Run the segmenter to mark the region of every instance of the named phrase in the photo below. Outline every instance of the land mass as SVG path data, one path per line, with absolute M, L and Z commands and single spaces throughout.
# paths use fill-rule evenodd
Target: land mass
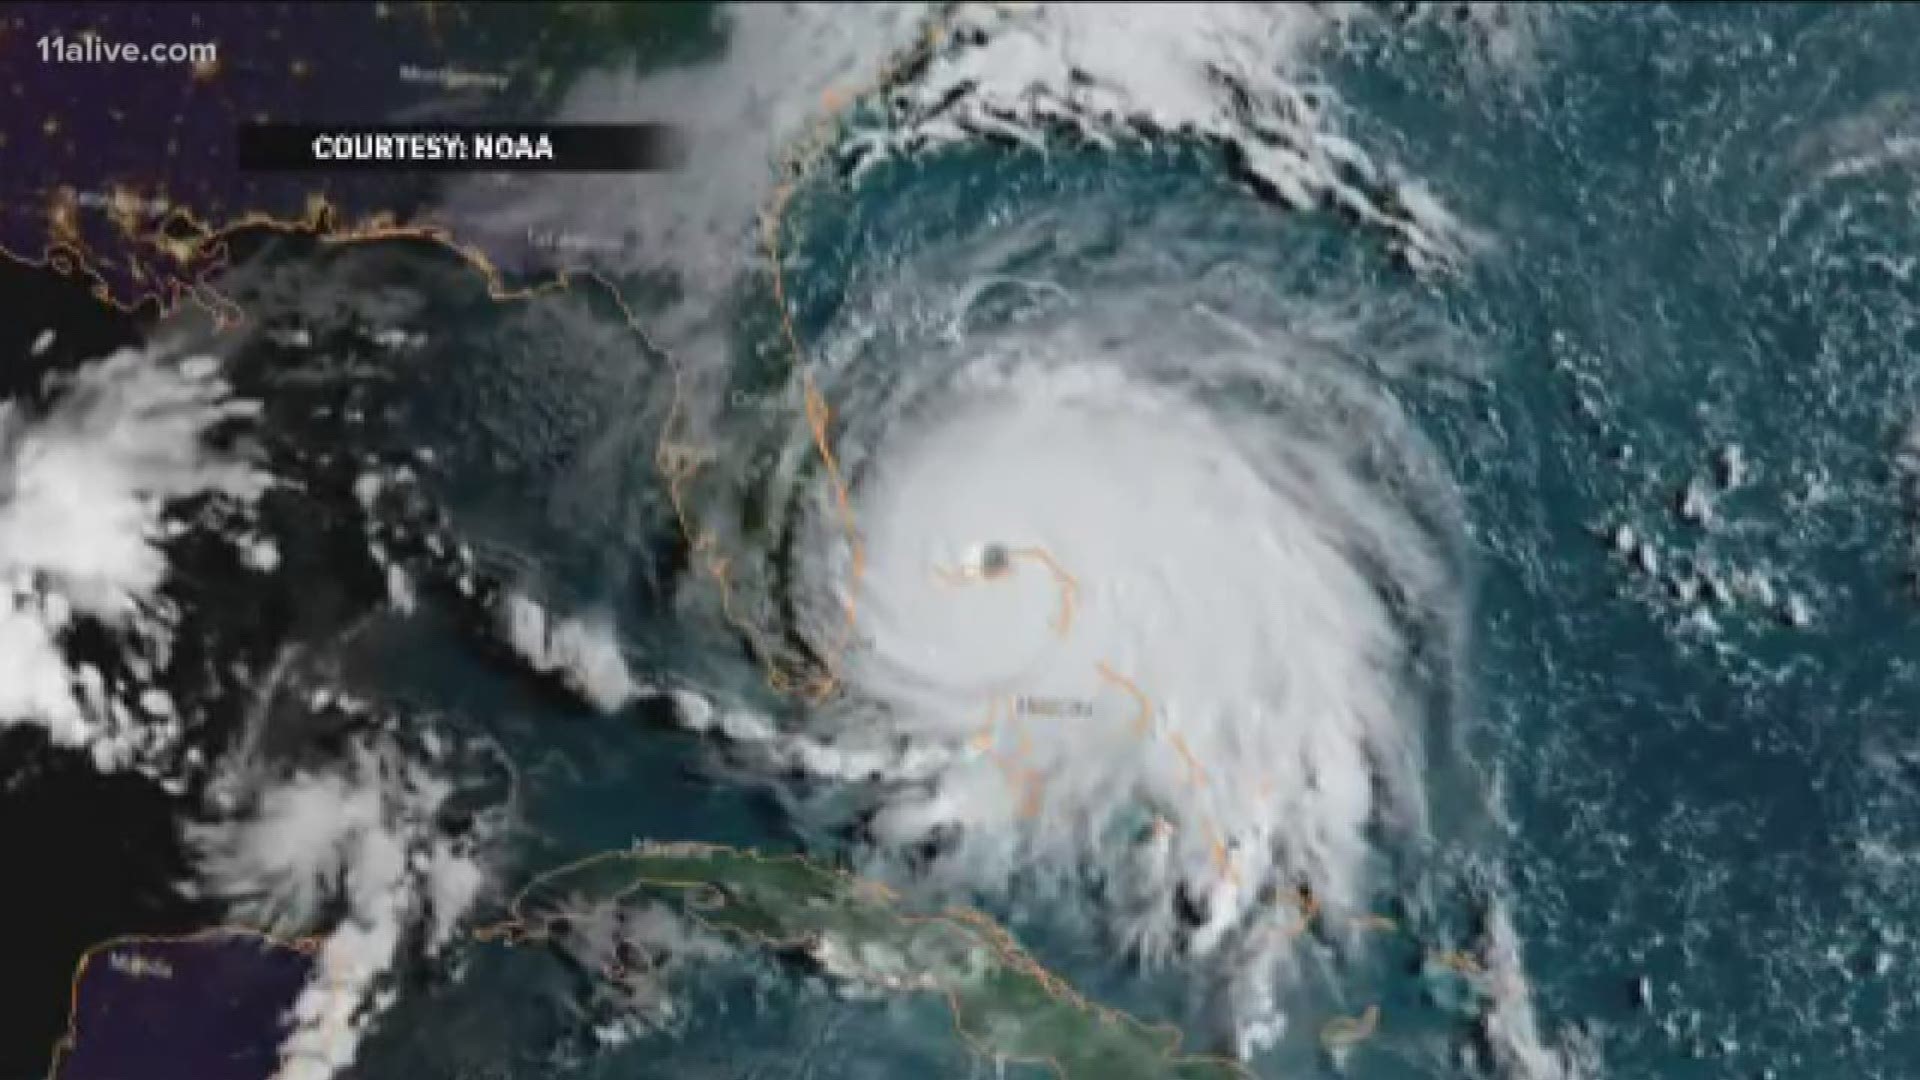
M 783 959 L 811 964 L 839 979 L 894 993 L 937 993 L 947 999 L 957 1031 L 973 1051 L 996 1060 L 1043 1065 L 1065 1080 L 1116 1080 L 1176 1077 L 1192 1080 L 1244 1080 L 1253 1074 L 1227 1058 L 1182 1054 L 1180 1032 L 1171 1026 L 1150 1024 L 1090 1001 L 1034 960 L 1006 931 L 978 911 L 954 907 L 930 915 L 913 912 L 885 885 L 852 876 L 800 856 L 767 856 L 748 850 L 706 844 L 641 842 L 629 850 L 605 852 L 538 877 L 512 904 L 512 920 L 482 935 L 516 941 L 545 941 L 573 911 L 592 903 L 664 903 L 709 931 L 732 935 Z

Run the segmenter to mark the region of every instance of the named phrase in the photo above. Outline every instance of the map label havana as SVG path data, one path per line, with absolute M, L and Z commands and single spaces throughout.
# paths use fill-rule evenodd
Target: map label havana
M 335 125 L 277 123 L 242 125 L 237 132 L 237 157 L 242 169 L 267 172 L 373 171 L 447 171 L 650 172 L 674 169 L 685 159 L 684 139 L 677 129 L 660 122 L 619 123 Z

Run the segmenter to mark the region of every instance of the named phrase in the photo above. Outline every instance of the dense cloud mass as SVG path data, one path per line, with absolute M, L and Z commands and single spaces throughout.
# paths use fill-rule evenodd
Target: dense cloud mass
M 157 350 L 126 350 L 85 365 L 49 388 L 47 408 L 37 413 L 19 401 L 0 402 L 0 576 L 0 723 L 38 723 L 60 745 L 87 748 L 101 768 L 123 768 L 149 761 L 177 741 L 180 721 L 164 691 L 136 686 L 108 689 L 98 668 L 70 664 L 60 643 L 77 617 L 94 620 L 147 661 L 147 669 L 166 665 L 175 613 L 158 593 L 170 570 L 162 543 L 190 528 L 191 500 L 222 499 L 243 511 L 273 482 L 255 463 L 208 440 L 215 431 L 256 417 L 258 405 L 236 399 L 212 357 L 182 358 Z

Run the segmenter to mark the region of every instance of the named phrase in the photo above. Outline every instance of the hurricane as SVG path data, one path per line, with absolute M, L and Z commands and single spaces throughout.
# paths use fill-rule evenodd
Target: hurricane
M 1335 902 L 1357 901 L 1368 825 L 1418 830 L 1423 816 L 1417 776 L 1422 740 L 1408 624 L 1446 628 L 1459 601 L 1444 559 L 1445 486 L 1390 399 L 1371 392 L 1336 350 L 1277 318 L 1240 317 L 1160 286 L 1089 296 L 1053 282 L 991 282 L 943 298 L 951 307 L 840 359 L 809 393 L 841 403 L 831 447 L 807 424 L 784 428 L 768 459 L 802 463 L 799 475 L 775 469 L 752 494 L 783 506 L 790 538 L 748 575 L 778 591 L 736 597 L 744 606 L 783 609 L 777 663 L 804 656 L 813 677 L 795 688 L 823 701 L 811 731 L 828 744 L 877 749 L 881 732 L 944 762 L 932 789 L 896 800 L 872 825 L 877 836 L 904 843 L 956 825 L 962 856 L 999 862 L 1071 851 L 1138 818 L 1143 844 L 1126 876 L 1198 887 L 1228 921 L 1247 891 L 1289 876 Z M 981 306 L 1019 304 L 1019 324 L 1001 327 Z M 1235 648 L 1203 646 L 1223 634 Z
M 1275 995 L 1299 977 L 1301 933 L 1317 917 L 1336 953 L 1364 954 L 1390 900 L 1431 896 L 1432 779 L 1459 772 L 1457 681 L 1471 596 L 1457 486 L 1400 400 L 1406 387 L 1441 388 L 1479 369 L 1470 342 L 1408 287 L 1465 253 L 1465 233 L 1435 204 L 1388 197 L 1387 170 L 1334 168 L 1365 159 L 1298 102 L 1317 99 L 1243 55 L 1229 68 L 1191 65 L 1225 20 L 1268 18 L 1242 9 L 1154 16 L 1186 35 L 1141 58 L 1193 92 L 1177 97 L 1137 84 L 1146 68 L 1089 74 L 1072 62 L 1078 15 L 1052 8 L 1029 21 L 953 30 L 954 47 L 912 60 L 883 111 L 850 104 L 838 134 L 818 137 L 815 166 L 773 192 L 759 220 L 764 267 L 734 298 L 759 344 L 714 361 L 710 339 L 674 358 L 676 384 L 655 455 L 686 550 L 678 608 L 734 640 L 745 663 L 731 675 L 709 655 L 671 676 L 682 724 L 714 735 L 779 788 L 806 830 L 845 838 L 865 871 L 1013 906 L 1038 900 L 1146 968 L 1182 967 L 1211 989 L 1218 1038 L 1244 1057 L 1286 1027 Z M 1031 133 L 1070 189 L 960 213 L 956 194 L 929 195 L 944 160 L 978 161 L 1011 125 Z M 1353 211 L 1365 245 L 1329 259 L 1323 238 L 1286 215 L 1288 193 Z M 827 231 L 849 183 L 874 207 L 846 233 Z M 1115 142 L 1181 123 L 1196 137 L 1184 148 Z M 1139 169 L 1155 155 L 1174 154 L 1178 191 Z M 1026 83 L 1001 70 L 1007 53 L 1026 58 Z M 1260 40 L 1293 49 L 1307 24 Z M 1002 163 L 1018 192 L 1024 159 Z M 1247 259 L 1248 230 L 1270 248 Z
M 0 858 L 17 877 L 0 1076 L 246 1078 L 790 1076 L 1477 1080 L 1920 1075 L 1911 1017 L 1920 996 L 1920 501 L 1920 101 L 1910 91 L 1920 8 L 1889 5 L 898 3 L 873 4 L 109 5 L 15 5 L 6 25 L 29 52 L 1 121 L 0 314 Z M 314 158 L 307 126 L 376 143 L 482 148 L 507 134 L 554 146 L 552 160 Z

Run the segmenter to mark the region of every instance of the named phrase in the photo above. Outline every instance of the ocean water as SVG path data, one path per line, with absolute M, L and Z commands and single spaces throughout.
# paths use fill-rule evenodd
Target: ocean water
M 1280 210 L 1236 182 L 1220 150 L 1165 137 L 1112 146 L 954 147 L 800 191 L 787 218 L 784 286 L 799 336 L 842 364 L 916 366 L 944 331 L 885 286 L 903 279 L 1046 280 L 1080 296 L 1154 285 L 1152 252 L 1240 297 L 1263 296 L 1322 328 L 1347 366 L 1404 414 L 1456 493 L 1460 644 L 1432 654 L 1423 710 L 1429 831 L 1384 855 L 1378 898 L 1420 936 L 1328 962 L 1281 994 L 1297 1018 L 1326 1017 L 1384 1001 L 1385 1026 L 1338 1066 L 1347 1076 L 1556 1075 L 1553 1055 L 1486 1047 L 1415 973 L 1423 947 L 1474 942 L 1494 907 L 1511 918 L 1543 1043 L 1586 1046 L 1605 1076 L 1907 1076 L 1920 1062 L 1904 1023 L 1913 1004 L 1913 536 L 1902 448 L 1914 411 L 1913 198 L 1904 46 L 1916 16 L 1895 9 L 1773 7 L 1516 11 L 1517 52 L 1493 64 L 1434 22 L 1356 31 L 1329 64 L 1350 136 L 1439 194 L 1470 235 L 1468 258 L 1444 274 L 1410 269 L 1388 237 L 1338 212 Z M 463 358 L 457 381 L 422 386 L 413 438 L 476 451 L 445 498 L 463 535 L 504 554 L 562 607 L 604 610 L 643 667 L 804 723 L 792 704 L 767 695 L 708 602 L 687 599 L 687 565 L 648 469 L 664 362 L 585 294 L 464 315 L 443 353 Z M 523 763 L 526 868 L 642 836 L 697 838 L 862 860 L 844 788 L 767 778 L 677 731 L 665 705 L 612 722 L 473 684 L 441 687 Z M 569 1075 L 680 1075 L 700 1061 L 753 1069 L 750 1046 L 814 1039 L 831 1076 L 989 1068 L 952 1051 L 942 1010 L 922 1004 L 844 1005 L 752 963 L 699 986 L 686 1032 L 609 1051 L 574 1040 Z M 1105 1002 L 1185 1022 L 1203 1044 L 1214 1027 L 1206 979 L 1116 961 L 1087 905 L 1041 882 L 966 887 L 1053 967 Z M 530 958 L 489 956 L 403 1011 L 368 1046 L 369 1060 L 438 1060 L 472 1032 L 470 1001 L 521 1001 Z M 761 271 L 731 301 L 736 386 L 778 382 L 786 364 Z M 1014 285 L 969 307 L 969 334 L 1044 317 L 1045 299 Z M 1257 1064 L 1289 1076 L 1336 1068 L 1310 1040 L 1285 1040 Z M 538 1044 L 504 1028 L 486 1035 L 504 1047 Z
M 1501 365 L 1467 415 L 1438 409 L 1429 421 L 1467 491 L 1481 544 L 1475 665 L 1484 760 L 1494 761 L 1511 830 L 1513 908 L 1544 1011 L 1600 1026 L 1609 1069 L 1625 1075 L 1907 1075 L 1915 1066 L 1902 1020 L 1913 999 L 1904 929 L 1912 900 L 1904 876 L 1911 817 L 1912 502 L 1900 458 L 1914 403 L 1911 171 L 1897 163 L 1904 92 L 1894 40 L 1909 11 L 1786 7 L 1554 12 L 1526 79 L 1494 89 L 1457 79 L 1457 95 L 1432 95 L 1451 61 L 1399 40 L 1357 71 L 1353 99 L 1421 176 L 1440 177 L 1463 217 L 1488 226 L 1498 250 L 1449 302 Z M 1695 481 L 1716 493 L 1707 526 L 1686 519 L 1686 490 Z M 1657 573 L 1612 544 L 1622 524 L 1653 550 Z M 1727 583 L 1732 603 L 1686 598 L 1704 576 Z M 1649 1008 L 1636 1007 L 1633 978 L 1652 986 Z M 1741 588 L 1741 571 L 1772 586 Z

